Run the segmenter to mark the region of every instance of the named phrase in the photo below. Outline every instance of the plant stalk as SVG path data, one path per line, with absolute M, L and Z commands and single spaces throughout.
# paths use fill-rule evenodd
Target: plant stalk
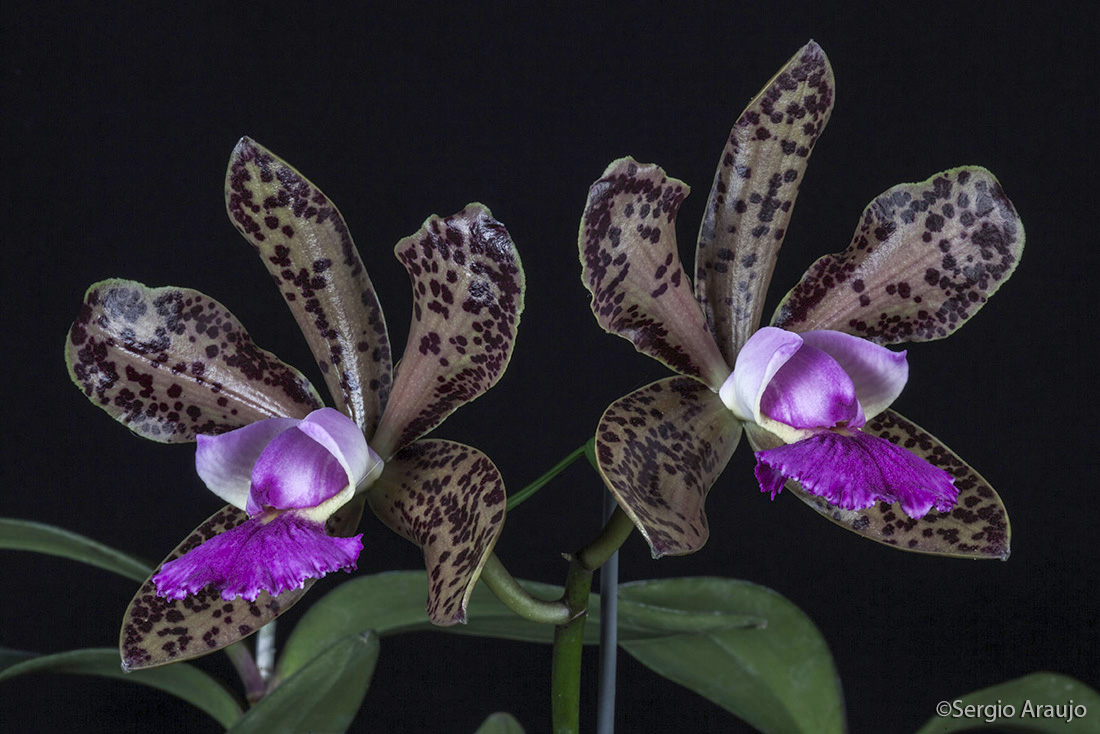
M 597 734 L 613 734 L 615 717 L 616 672 L 617 656 L 617 602 L 618 580 L 618 551 L 615 551 L 600 568 L 600 623 L 599 668 L 597 692 Z M 618 506 L 613 496 L 609 491 L 605 491 L 604 502 L 604 515 L 609 520 Z
M 551 687 L 553 730 L 555 734 L 579 734 L 580 675 L 584 627 L 593 572 L 585 567 L 575 558 L 571 560 L 562 601 L 569 607 L 572 617 L 567 623 L 556 626 L 552 654 Z
M 489 556 L 482 570 L 480 579 L 499 600 L 512 611 L 523 618 L 536 622 L 557 625 L 568 624 L 573 615 L 568 605 L 561 600 L 551 601 L 537 598 L 524 589 L 505 568 L 495 553 Z

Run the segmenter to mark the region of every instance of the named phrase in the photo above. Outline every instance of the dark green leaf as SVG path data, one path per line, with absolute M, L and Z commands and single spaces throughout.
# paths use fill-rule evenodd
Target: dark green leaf
M 827 645 L 814 624 L 797 607 L 772 590 L 742 581 L 718 578 L 682 578 L 626 584 L 620 588 L 620 615 L 625 603 L 684 609 L 701 619 L 709 609 L 766 619 L 766 628 L 735 628 L 707 630 L 697 633 L 620 641 L 623 648 L 639 661 L 661 675 L 683 685 L 727 709 L 764 733 L 832 734 L 845 731 L 845 713 L 838 678 Z
M 57 527 L 31 521 L 0 517 L 0 548 L 31 551 L 59 556 L 94 565 L 140 582 L 145 580 L 152 570 L 152 565 L 85 537 Z
M 474 734 L 524 734 L 524 729 L 516 719 L 511 714 L 499 712 L 491 715 L 487 718 Z
M 0 673 L 0 681 L 31 673 L 66 673 L 103 676 L 154 687 L 181 698 L 207 713 L 222 725 L 229 727 L 241 716 L 241 708 L 235 697 L 215 679 L 198 669 L 186 664 L 179 664 L 158 669 L 126 673 L 122 671 L 118 651 L 111 648 L 94 648 L 35 657 L 7 668 Z
M 0 674 L 8 668 L 33 658 L 37 657 L 37 653 L 23 651 L 6 648 L 0 648 Z
M 427 582 L 424 572 L 391 572 L 358 578 L 343 584 L 312 605 L 296 626 L 285 646 L 279 665 L 279 675 L 289 676 L 309 661 L 315 654 L 345 635 L 372 630 L 383 636 L 409 631 L 442 630 L 429 622 L 424 610 Z M 631 640 L 720 629 L 759 627 L 766 622 L 758 615 L 746 616 L 734 607 L 706 608 L 689 600 L 678 600 L 671 596 L 647 592 L 639 585 L 623 586 L 627 598 L 619 597 L 620 640 Z M 503 639 L 548 643 L 553 640 L 553 627 L 519 618 L 500 602 L 482 585 L 474 590 L 469 607 L 467 624 L 445 628 L 447 632 Z M 592 594 L 589 606 L 589 618 L 585 626 L 585 644 L 597 644 L 599 640 L 599 598 Z M 546 599 L 561 598 L 562 588 L 523 580 L 524 587 L 534 595 Z M 659 590 L 667 581 L 644 582 Z
M 939 715 L 930 719 L 916 734 L 948 734 L 955 732 L 986 730 L 1032 734 L 1095 734 L 1100 713 L 1100 693 L 1074 678 L 1052 672 L 1039 672 L 987 688 L 952 700 L 940 702 L 947 715 Z
M 379 653 L 378 637 L 373 633 L 349 635 L 338 640 L 295 672 L 262 699 L 230 730 L 230 734 L 245 734 L 253 732 L 268 734 L 307 732 L 318 734 L 346 731 L 356 715 L 367 692 Z

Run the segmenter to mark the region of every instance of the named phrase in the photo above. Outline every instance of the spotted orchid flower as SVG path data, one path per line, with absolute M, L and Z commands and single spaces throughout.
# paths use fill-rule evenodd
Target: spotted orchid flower
M 354 534 L 365 503 L 390 528 L 421 547 L 429 574 L 428 617 L 438 625 L 464 621 L 468 598 L 503 526 L 506 498 L 500 474 L 478 449 L 445 440 L 421 438 L 461 405 L 478 397 L 499 380 L 509 360 L 523 304 L 524 276 L 510 235 L 483 205 L 472 204 L 451 217 L 430 217 L 417 233 L 400 241 L 394 251 L 413 283 L 413 318 L 403 358 L 394 370 L 387 328 L 374 289 L 341 215 L 325 195 L 285 162 L 246 137 L 233 150 L 226 178 L 226 204 L 231 220 L 260 255 L 306 337 L 336 406 L 327 409 L 308 379 L 255 344 L 225 306 L 196 291 L 178 287 L 150 288 L 134 281 L 108 280 L 92 285 L 66 343 L 66 358 L 73 381 L 93 402 L 140 436 L 167 443 L 198 442 L 196 470 L 208 488 L 229 504 L 198 527 L 167 558 L 138 592 L 126 613 L 120 644 L 125 667 L 148 667 L 200 655 L 237 641 L 285 611 L 324 573 L 355 567 L 363 536 Z
M 1006 558 L 1009 551 L 1009 522 L 1000 499 L 987 482 L 933 436 L 888 408 L 908 381 L 907 355 L 885 346 L 946 337 L 971 317 L 1013 272 L 1023 248 L 1023 226 L 995 178 L 982 167 L 962 167 L 886 191 L 866 208 L 848 250 L 819 259 L 781 303 L 769 325 L 759 329 L 766 291 L 810 154 L 832 111 L 834 78 L 825 53 L 812 41 L 800 50 L 749 104 L 732 129 L 715 176 L 697 242 L 695 291 L 679 262 L 674 220 L 689 187 L 658 168 L 626 158 L 613 162 L 590 190 L 579 239 L 584 280 L 599 324 L 682 375 L 646 385 L 615 402 L 604 412 L 596 433 L 596 457 L 605 482 L 657 555 L 693 553 L 710 534 L 703 503 L 745 432 L 756 454 L 759 488 L 774 497 L 784 486 L 831 520 L 866 537 L 907 550 L 955 556 Z

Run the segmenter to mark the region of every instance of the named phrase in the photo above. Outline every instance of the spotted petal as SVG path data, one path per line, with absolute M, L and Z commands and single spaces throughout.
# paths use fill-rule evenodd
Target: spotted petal
M 699 550 L 707 540 L 709 532 L 704 506 L 707 493 L 728 462 L 740 438 L 740 423 L 712 391 L 692 378 L 673 377 L 652 383 L 616 401 L 603 414 L 597 430 L 595 447 L 600 472 L 618 503 L 631 518 L 649 543 L 654 557 L 685 554 Z
M 759 324 L 767 289 L 809 157 L 832 112 L 835 80 L 828 60 L 821 48 L 812 41 L 798 51 L 751 102 L 734 125 L 718 166 L 701 226 L 696 254 L 696 293 L 722 354 L 729 364 Z
M 394 252 L 409 273 L 414 296 L 412 328 L 394 382 L 394 390 L 372 445 L 384 459 L 434 428 L 457 408 L 481 395 L 500 380 L 510 358 L 523 305 L 525 282 L 521 262 L 508 232 L 483 205 L 474 203 L 449 218 L 429 217 L 417 233 L 398 242 Z
M 1010 527 L 1008 517 L 1000 498 L 987 481 L 936 438 L 892 410 L 888 410 L 871 419 L 862 430 L 871 435 L 886 439 L 950 474 L 958 491 L 956 507 L 945 513 L 931 511 L 918 521 L 908 517 L 897 504 L 880 503 L 864 510 L 843 510 L 803 490 L 795 481 L 787 481 L 786 488 L 828 519 L 864 537 L 905 550 L 954 557 L 1007 559 L 1010 551 Z M 746 432 L 755 451 L 781 445 L 781 440 L 749 424 Z
M 65 355 L 71 378 L 90 400 L 140 436 L 167 443 L 194 441 L 197 434 L 220 434 L 269 417 L 302 417 L 322 405 L 319 397 L 305 376 L 254 344 L 240 323 L 222 304 L 194 290 L 173 287 L 151 288 L 133 281 L 111 279 L 94 284 L 86 291 L 84 304 L 67 337 Z
M 717 390 L 730 371 L 711 335 L 679 259 L 675 231 L 675 216 L 690 187 L 680 181 L 667 176 L 659 166 L 639 164 L 630 157 L 614 161 L 591 188 L 581 225 L 579 240 L 583 282 L 592 295 L 591 307 L 603 329 L 630 340 L 639 351 L 657 359 L 680 374 L 697 377 Z
M 786 296 L 774 315 L 772 324 L 796 331 L 833 328 L 883 344 L 933 340 L 949 335 L 975 314 L 1015 270 L 1024 246 L 1024 230 L 1014 208 L 991 172 L 979 167 L 963 167 L 940 173 L 924 182 L 897 186 L 880 195 L 865 209 L 851 245 L 844 252 L 819 258 Z
M 315 186 L 284 161 L 246 136 L 239 141 L 231 156 L 225 184 L 227 210 L 238 231 L 256 248 L 306 337 L 337 406 L 352 416 L 366 436 L 372 434 L 385 404 L 390 387 L 392 367 L 387 331 L 379 301 L 346 225 L 335 205 Z
M 165 563 L 179 558 L 202 543 L 238 526 L 248 519 L 246 512 L 228 505 L 203 523 L 178 546 L 142 585 L 126 610 L 120 637 L 120 651 L 124 670 L 144 669 L 199 657 L 222 648 L 251 634 L 287 610 L 303 596 L 314 581 L 306 580 L 302 589 L 292 589 L 274 597 L 262 591 L 254 601 L 222 599 L 218 590 L 207 587 L 182 599 L 168 599 L 157 595 L 152 577 L 158 574 Z M 326 525 L 328 534 L 339 537 L 351 536 L 358 525 L 364 502 L 359 498 L 347 504 L 331 517 Z
M 502 478 L 493 463 L 478 450 L 451 441 L 424 439 L 402 449 L 387 464 L 368 494 L 370 505 L 379 518 L 393 530 L 422 548 L 429 579 L 427 614 L 434 624 L 446 626 L 465 621 L 467 604 L 485 562 L 502 530 L 505 516 L 506 497 Z

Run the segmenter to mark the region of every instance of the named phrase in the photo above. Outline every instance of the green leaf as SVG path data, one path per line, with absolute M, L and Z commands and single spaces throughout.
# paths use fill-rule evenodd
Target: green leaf
M 38 656 L 37 653 L 23 651 L 0 647 L 0 673 L 9 668 L 15 665 Z
M 511 714 L 500 712 L 490 715 L 475 733 L 476 734 L 524 734 L 524 730 L 518 721 Z
M 309 732 L 316 734 L 346 731 L 355 717 L 367 692 L 379 653 L 378 635 L 368 633 L 342 637 L 299 669 L 263 698 L 230 730 L 230 734 L 244 734 L 255 732 L 270 734 Z
M 475 589 L 469 606 L 467 624 L 441 628 L 431 624 L 423 609 L 428 586 L 425 572 L 390 572 L 355 579 L 341 585 L 312 605 L 296 626 L 284 647 L 277 674 L 289 677 L 311 660 L 315 654 L 345 635 L 374 630 L 381 636 L 403 632 L 432 630 L 494 638 L 545 643 L 552 643 L 554 627 L 518 617 L 501 603 L 481 584 Z M 632 585 L 622 587 L 627 596 L 619 600 L 620 640 L 633 640 L 704 631 L 760 627 L 766 623 L 760 614 L 745 615 L 735 608 L 705 607 L 691 600 L 677 599 L 673 595 L 643 592 Z M 599 640 L 599 597 L 592 594 L 589 606 L 589 618 L 585 626 L 585 644 L 597 644 Z M 534 595 L 546 599 L 561 598 L 562 587 L 523 580 L 522 585 Z M 668 581 L 646 582 L 659 592 Z
M 229 727 L 241 716 L 241 707 L 236 698 L 215 679 L 197 668 L 186 664 L 179 664 L 159 669 L 135 672 L 127 674 L 122 672 L 118 651 L 111 648 L 93 648 L 35 657 L 0 671 L 0 682 L 21 675 L 33 673 L 66 673 L 103 676 L 154 687 L 176 696 L 204 711 L 224 726 Z
M 0 518 L 0 548 L 31 551 L 64 557 L 97 566 L 137 581 L 144 581 L 151 573 L 152 565 L 83 536 L 58 527 L 30 521 L 10 518 Z
M 702 620 L 709 609 L 766 619 L 766 628 L 734 628 L 708 630 L 702 625 L 699 633 L 620 641 L 621 646 L 640 662 L 666 678 L 682 684 L 740 717 L 761 732 L 827 734 L 845 731 L 845 714 L 838 678 L 828 647 L 812 621 L 796 606 L 772 590 L 743 581 L 718 578 L 683 578 L 627 584 L 620 587 L 620 615 L 625 603 L 684 609 Z
M 1100 693 L 1074 678 L 1051 672 L 1039 672 L 1003 683 L 948 701 L 940 702 L 948 715 L 932 717 L 916 734 L 947 734 L 954 732 L 986 730 L 1032 734 L 1094 734 L 1097 730 L 1096 718 L 1100 711 Z M 967 711 L 966 706 L 981 707 Z M 1077 710 L 1072 715 L 1070 709 Z M 1080 715 L 1082 709 L 1087 713 Z

